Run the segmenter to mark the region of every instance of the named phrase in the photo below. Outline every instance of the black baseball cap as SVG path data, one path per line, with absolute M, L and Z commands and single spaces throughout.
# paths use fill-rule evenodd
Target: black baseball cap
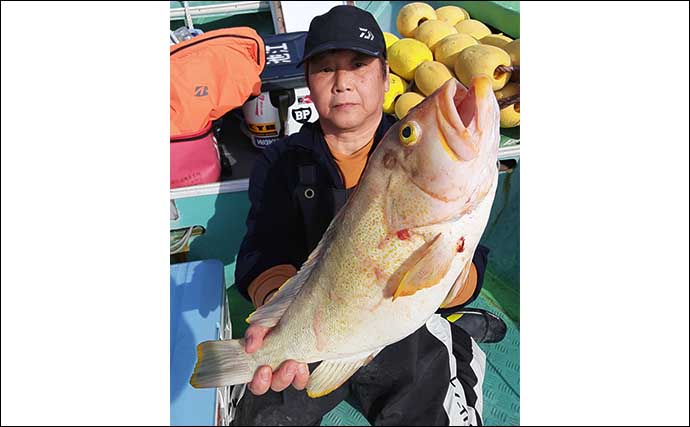
M 386 46 L 382 30 L 371 13 L 355 6 L 341 5 L 334 7 L 326 13 L 312 19 L 305 42 L 304 55 L 298 66 L 315 55 L 329 50 L 342 49 L 352 50 L 369 55 L 386 59 Z

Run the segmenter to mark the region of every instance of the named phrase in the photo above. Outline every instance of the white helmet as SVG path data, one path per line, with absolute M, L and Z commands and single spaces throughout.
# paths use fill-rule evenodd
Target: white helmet
M 275 142 L 280 138 L 281 127 L 278 109 L 271 104 L 269 92 L 262 92 L 259 96 L 246 102 L 242 108 L 245 121 L 242 127 L 242 131 L 250 138 L 253 145 L 257 148 L 262 149 Z

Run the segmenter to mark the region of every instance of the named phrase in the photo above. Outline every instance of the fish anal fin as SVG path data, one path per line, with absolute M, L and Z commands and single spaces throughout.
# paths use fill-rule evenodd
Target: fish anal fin
M 367 364 L 382 350 L 380 348 L 373 352 L 360 353 L 346 358 L 324 361 L 318 366 L 310 376 L 309 382 L 307 386 L 307 393 L 309 397 L 316 398 L 324 396 L 335 390 L 346 382 L 358 369 Z

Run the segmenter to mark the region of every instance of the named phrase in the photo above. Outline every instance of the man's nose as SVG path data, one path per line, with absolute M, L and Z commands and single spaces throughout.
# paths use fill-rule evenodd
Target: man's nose
M 350 71 L 341 69 L 335 71 L 335 79 L 334 90 L 336 93 L 350 91 L 352 90 L 352 78 Z

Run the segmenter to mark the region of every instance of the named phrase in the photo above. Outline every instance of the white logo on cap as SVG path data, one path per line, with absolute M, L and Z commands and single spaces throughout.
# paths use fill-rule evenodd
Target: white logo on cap
M 359 30 L 362 31 L 359 36 L 361 38 L 363 38 L 367 40 L 374 40 L 374 35 L 369 30 L 365 28 L 359 27 Z

